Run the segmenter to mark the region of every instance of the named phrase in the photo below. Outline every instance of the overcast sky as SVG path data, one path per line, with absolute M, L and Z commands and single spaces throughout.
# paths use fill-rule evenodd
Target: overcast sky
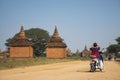
M 40 28 L 48 31 L 50 35 L 52 35 L 54 31 L 55 25 L 57 25 L 58 31 L 61 38 L 63 38 L 67 45 L 69 49 L 71 49 L 74 53 L 78 48 L 80 51 L 84 49 L 85 45 L 86 45 L 88 49 L 94 42 L 97 42 L 102 48 L 106 48 L 109 44 L 114 44 L 116 43 L 115 39 L 120 36 L 120 0 L 0 0 L 0 47 L 3 51 L 6 48 L 4 44 L 8 38 L 10 38 L 20 31 L 21 24 L 22 25 L 24 25 L 24 29 L 36 28 Z

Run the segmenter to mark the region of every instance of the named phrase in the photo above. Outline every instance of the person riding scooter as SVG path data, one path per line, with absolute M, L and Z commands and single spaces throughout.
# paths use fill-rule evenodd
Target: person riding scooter
M 96 69 L 98 66 L 97 67 L 98 63 L 98 60 L 100 47 L 96 44 L 98 43 L 93 43 L 93 45 L 90 49 L 91 53 L 90 57 L 93 58 L 94 58 L 95 64 Z M 91 70 L 90 69 L 90 71 L 91 71 Z

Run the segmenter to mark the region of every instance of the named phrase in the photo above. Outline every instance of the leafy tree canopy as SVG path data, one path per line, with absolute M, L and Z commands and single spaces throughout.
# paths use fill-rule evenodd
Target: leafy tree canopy
M 116 44 L 113 44 L 111 45 L 107 48 L 110 53 L 116 53 L 120 51 L 120 45 Z
M 120 37 L 116 38 L 118 39 L 115 39 L 120 46 Z
M 119 56 L 120 48 L 120 37 L 116 38 L 118 39 L 114 39 L 116 40 L 118 44 L 113 44 L 109 45 L 109 47 L 107 49 L 109 53 L 114 53 L 116 57 Z

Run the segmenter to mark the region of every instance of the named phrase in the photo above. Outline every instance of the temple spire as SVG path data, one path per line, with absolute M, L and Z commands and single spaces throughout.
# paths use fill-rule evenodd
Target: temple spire
M 86 44 L 84 50 L 87 50 L 87 47 Z
M 26 38 L 23 26 L 21 26 L 21 30 L 20 30 L 18 38 L 21 39 L 25 39 Z
M 55 24 L 55 29 L 53 35 L 53 37 L 59 37 L 59 32 L 58 34 L 57 26 Z

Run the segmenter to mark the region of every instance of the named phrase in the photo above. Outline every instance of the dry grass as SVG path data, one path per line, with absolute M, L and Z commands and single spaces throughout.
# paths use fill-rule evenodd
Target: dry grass
M 56 63 L 65 62 L 77 60 L 86 60 L 86 58 L 81 58 L 77 56 L 73 56 L 75 57 L 69 57 L 66 59 L 46 59 L 46 57 L 32 58 L 17 59 L 1 59 L 0 62 L 0 70 L 13 68 L 20 67 L 32 66 L 36 65 L 40 65 L 49 64 Z

